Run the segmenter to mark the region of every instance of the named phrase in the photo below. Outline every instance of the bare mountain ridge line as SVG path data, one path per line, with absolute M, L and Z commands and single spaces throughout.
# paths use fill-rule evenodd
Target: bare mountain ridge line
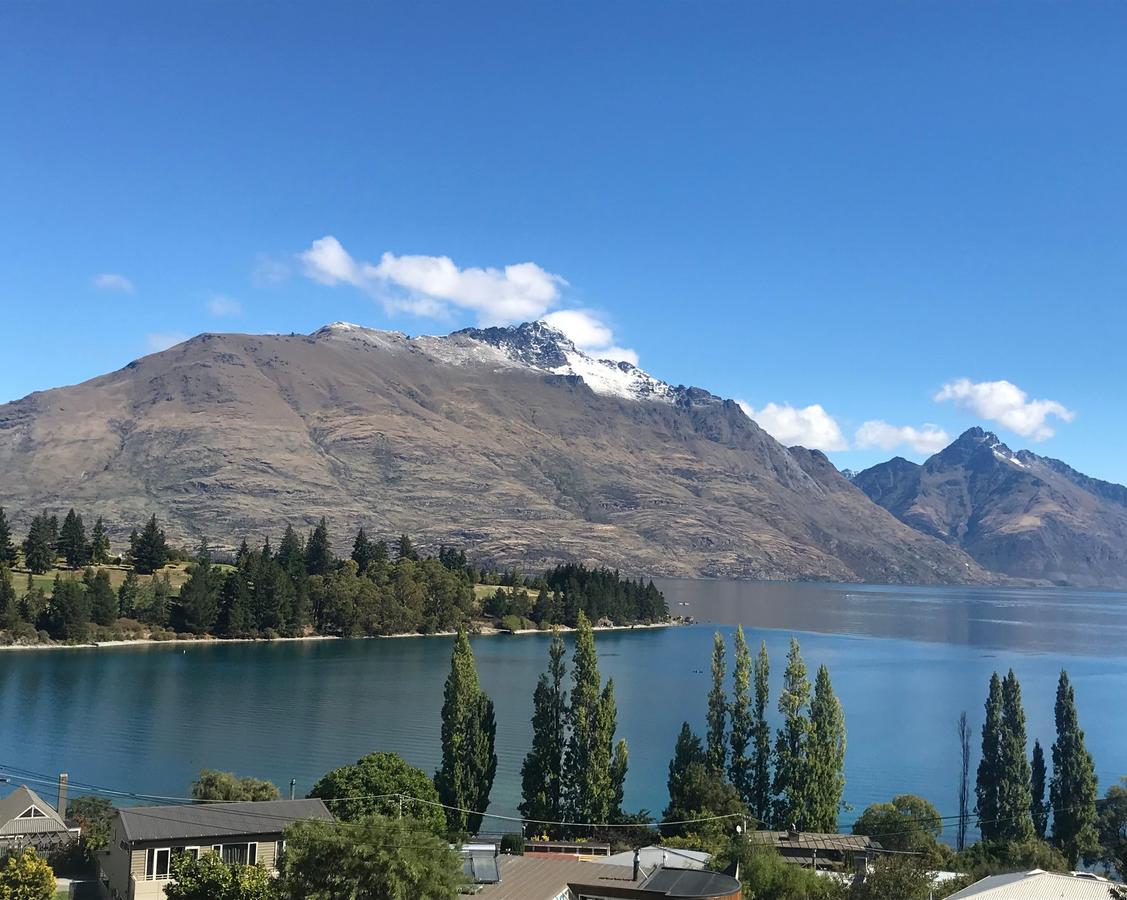
M 300 527 L 327 516 L 341 549 L 359 525 L 386 535 L 408 532 L 424 543 L 456 542 L 496 563 L 537 567 L 569 559 L 609 565 L 631 573 L 920 583 L 985 581 L 993 578 L 960 549 L 910 528 L 847 482 L 821 453 L 780 446 L 733 403 L 696 388 L 669 385 L 628 364 L 596 361 L 541 322 L 509 329 L 418 338 L 337 324 L 308 335 L 205 334 L 82 384 L 41 392 L 0 407 L 0 504 L 25 517 L 43 508 L 77 507 L 103 516 L 118 539 L 155 511 L 176 539 L 220 542 L 273 535 L 288 522 Z

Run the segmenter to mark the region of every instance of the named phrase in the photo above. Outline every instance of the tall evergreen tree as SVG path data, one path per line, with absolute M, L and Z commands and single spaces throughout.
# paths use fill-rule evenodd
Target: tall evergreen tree
M 1019 682 L 1011 668 L 1003 681 L 1002 689 L 1003 700 L 999 757 L 1001 778 L 998 793 L 998 820 L 996 832 L 997 838 L 1008 841 L 1024 841 L 1033 836 L 1033 824 L 1030 814 L 1032 804 L 1030 764 L 1027 755 L 1027 736 Z
M 397 544 L 397 560 L 418 560 L 418 555 L 409 536 L 403 533 L 399 538 Z
M 356 563 L 358 572 L 363 574 L 374 561 L 375 555 L 375 547 L 373 543 L 368 537 L 363 526 L 358 531 L 354 541 L 351 558 Z
M 669 798 L 669 803 L 664 818 L 680 818 L 681 813 L 693 805 L 693 800 L 689 795 L 694 767 L 703 767 L 707 765 L 707 754 L 700 739 L 691 729 L 688 722 L 684 722 L 676 740 L 673 756 L 669 764 L 667 785 Z
M 98 517 L 95 522 L 92 532 L 90 547 L 90 561 L 96 565 L 106 565 L 110 559 L 110 545 L 103 519 Z
M 816 676 L 813 696 L 810 706 L 810 726 L 807 748 L 807 792 L 808 803 L 805 828 L 817 832 L 836 832 L 838 816 L 845 784 L 844 765 L 846 738 L 843 709 L 833 691 L 828 669 L 822 664 Z
M 987 841 L 995 840 L 1000 835 L 998 819 L 1000 806 L 1002 725 L 1003 703 L 1002 681 L 995 671 L 990 680 L 988 697 L 985 706 L 985 719 L 982 729 L 982 744 L 981 757 L 977 772 L 975 789 L 977 822 L 982 838 Z
M 752 669 L 751 656 L 741 626 L 737 626 L 734 644 L 733 694 L 730 709 L 730 739 L 731 755 L 729 765 L 729 779 L 738 792 L 744 804 L 750 808 L 752 799 L 752 753 L 753 730 L 752 703 L 750 694 Z
M 188 578 L 180 592 L 180 607 L 183 625 L 187 631 L 197 634 L 205 634 L 213 631 L 218 620 L 220 593 L 225 579 L 220 570 L 213 566 L 209 549 L 204 541 L 200 546 L 195 562 L 188 568 Z
M 112 587 L 109 572 L 103 569 L 94 573 L 92 569 L 87 569 L 87 573 L 84 579 L 89 601 L 91 618 L 94 623 L 103 626 L 111 626 L 118 617 L 118 599 Z
M 727 756 L 727 718 L 728 714 L 725 684 L 726 667 L 725 662 L 725 641 L 720 632 L 715 632 L 711 665 L 712 685 L 708 696 L 707 717 L 707 744 L 708 772 L 713 775 L 724 775 Z
M 563 762 L 566 734 L 567 699 L 564 679 L 566 674 L 565 647 L 558 630 L 554 632 L 550 646 L 548 671 L 541 675 L 534 693 L 533 732 L 531 748 L 522 765 L 522 801 L 518 809 L 525 819 L 543 822 L 559 822 L 563 820 Z
M 151 574 L 156 572 L 167 564 L 169 556 L 169 551 L 164 531 L 160 528 L 155 514 L 150 517 L 143 530 L 132 543 L 131 554 L 133 565 L 137 572 L 143 574 Z
M 307 573 L 306 548 L 300 534 L 288 523 L 275 556 L 276 561 L 291 579 L 302 579 Z
M 0 566 L 15 567 L 17 560 L 16 548 L 13 542 L 11 528 L 3 507 L 0 507 Z
M 6 564 L 0 563 L 0 629 L 10 629 L 16 625 L 20 618 L 17 595 L 12 580 L 10 571 Z
M 118 590 L 117 595 L 119 616 L 129 618 L 135 618 L 137 601 L 140 591 L 140 582 L 135 572 L 130 568 Z
M 452 654 L 450 673 L 446 681 L 442 711 L 442 763 L 435 776 L 435 786 L 442 802 L 447 805 L 446 814 L 450 832 L 454 835 L 474 834 L 479 830 L 482 817 L 487 808 L 497 765 L 495 749 L 495 721 L 492 701 L 481 690 L 471 647 L 464 631 L 459 631 Z
M 390 551 L 387 541 L 380 539 L 375 542 L 373 549 L 373 563 L 378 567 L 382 567 L 386 565 L 390 562 Z
M 71 508 L 68 512 L 61 527 L 58 542 L 58 552 L 65 560 L 68 567 L 75 569 L 82 567 L 88 562 L 90 550 L 84 525 L 81 515 Z
M 771 734 L 767 716 L 769 704 L 769 658 L 766 645 L 763 641 L 756 659 L 753 672 L 754 694 L 753 724 L 752 729 L 751 784 L 748 809 L 757 820 L 758 827 L 765 827 L 772 819 L 773 811 L 771 748 Z
M 1053 814 L 1052 841 L 1064 855 L 1070 867 L 1075 867 L 1081 856 L 1092 858 L 1099 852 L 1096 811 L 1097 781 L 1092 758 L 1086 749 L 1083 730 L 1079 726 L 1074 691 L 1066 672 L 1062 670 L 1058 684 L 1055 707 L 1056 740 L 1052 746 L 1053 774 L 1050 785 L 1050 804 Z
M 222 637 L 239 637 L 254 631 L 254 624 L 251 617 L 249 593 L 245 572 L 241 569 L 227 573 L 220 592 L 216 625 L 216 634 Z
M 810 693 L 810 685 L 805 664 L 802 659 L 798 641 L 792 637 L 788 654 L 783 687 L 778 704 L 779 711 L 783 718 L 783 727 L 778 730 L 776 740 L 774 790 L 774 819 L 782 827 L 794 826 L 802 830 L 807 829 L 809 819 L 807 748 L 810 731 L 810 724 L 806 714 Z
M 27 537 L 23 543 L 23 552 L 25 565 L 32 573 L 39 574 L 45 573 L 53 567 L 55 559 L 54 543 L 50 525 L 50 521 L 45 512 L 34 517 L 31 523 Z
M 77 579 L 70 577 L 64 579 L 56 575 L 50 599 L 42 615 L 42 625 L 55 640 L 84 641 L 88 639 L 90 618 L 89 602 L 83 585 Z
M 1046 836 L 1049 810 L 1046 801 L 1045 793 L 1047 785 L 1047 774 L 1044 754 L 1039 740 L 1035 740 L 1032 757 L 1031 776 L 1031 812 L 1034 834 L 1039 840 L 1044 840 Z
M 323 516 L 310 536 L 306 548 L 306 570 L 309 575 L 325 575 L 333 569 L 334 562 L 326 520 Z

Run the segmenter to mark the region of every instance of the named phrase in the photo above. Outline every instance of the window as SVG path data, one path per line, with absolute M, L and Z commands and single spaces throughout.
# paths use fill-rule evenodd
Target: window
M 284 839 L 275 842 L 275 860 L 274 864 L 275 868 L 280 870 L 282 868 L 286 843 Z
M 218 849 L 224 862 L 230 865 L 254 865 L 257 861 L 257 843 L 224 844 Z
M 200 848 L 198 847 L 175 847 L 173 850 L 173 858 L 184 855 L 188 856 L 195 860 L 199 860 Z
M 24 812 L 19 815 L 18 818 L 46 818 L 45 814 L 36 807 L 32 806 Z
M 146 880 L 160 880 L 170 878 L 171 848 L 149 848 L 146 852 L 146 863 L 145 876 Z

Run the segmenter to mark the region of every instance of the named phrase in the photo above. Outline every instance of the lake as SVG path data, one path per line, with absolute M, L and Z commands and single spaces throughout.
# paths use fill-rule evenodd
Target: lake
M 810 672 L 825 662 L 844 707 L 848 734 L 844 826 L 867 805 L 906 792 L 927 796 L 945 816 L 956 813 L 958 749 L 954 726 L 962 709 L 979 729 L 990 672 L 1013 668 L 1021 681 L 1030 737 L 1052 745 L 1054 688 L 1061 668 L 1069 670 L 1102 790 L 1127 772 L 1127 731 L 1121 709 L 1127 690 L 1127 595 L 1084 591 L 807 585 L 678 580 L 660 582 L 673 612 L 701 619 L 697 626 L 599 633 L 597 642 L 602 673 L 615 679 L 620 733 L 631 745 L 626 807 L 662 812 L 668 764 L 679 725 L 686 719 L 702 734 L 713 630 L 730 635 L 741 622 L 753 647 L 766 640 L 771 658 L 772 704 L 777 696 L 790 635 L 798 636 Z M 430 772 L 439 760 L 439 712 L 449 659 L 450 638 L 421 638 L 0 652 L 0 764 L 50 775 L 66 770 L 74 782 L 153 795 L 184 797 L 196 772 L 205 766 L 270 779 L 284 789 L 292 777 L 303 794 L 323 772 L 377 749 L 395 751 Z M 519 767 L 529 744 L 532 689 L 546 662 L 547 636 L 484 636 L 472 640 L 483 684 L 497 704 L 499 768 L 490 812 L 512 815 L 519 800 Z M 28 781 L 52 798 L 52 787 Z M 494 820 L 490 831 L 509 827 Z

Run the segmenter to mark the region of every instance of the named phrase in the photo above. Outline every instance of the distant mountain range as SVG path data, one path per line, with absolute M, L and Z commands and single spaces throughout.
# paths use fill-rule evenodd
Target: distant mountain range
M 1127 488 L 1083 475 L 1059 460 L 1039 456 L 1027 450 L 1013 451 L 990 432 L 974 427 L 921 465 L 898 457 L 852 476 L 852 480 L 869 498 L 918 531 L 964 550 L 986 569 L 1012 577 L 1042 580 L 1059 584 L 1127 588 Z

